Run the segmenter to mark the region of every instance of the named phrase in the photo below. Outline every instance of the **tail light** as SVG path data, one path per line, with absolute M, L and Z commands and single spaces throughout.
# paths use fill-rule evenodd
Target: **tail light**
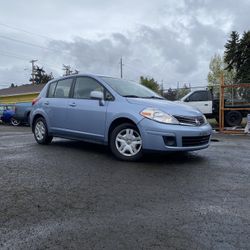
M 32 102 L 32 106 L 36 104 L 40 99 L 40 97 L 35 98 Z

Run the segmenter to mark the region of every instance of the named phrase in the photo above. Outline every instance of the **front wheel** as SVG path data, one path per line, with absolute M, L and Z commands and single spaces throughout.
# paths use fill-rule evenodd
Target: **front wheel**
M 46 122 L 44 118 L 40 117 L 35 121 L 34 128 L 34 134 L 35 140 L 36 140 L 38 144 L 42 144 L 44 145 L 48 144 L 52 141 L 53 137 L 48 135 L 48 131 Z
M 111 132 L 110 141 L 110 148 L 112 152 L 118 159 L 128 161 L 134 161 L 139 160 L 142 156 L 143 155 L 142 148 L 142 139 L 138 130 L 136 126 L 132 124 L 126 123 L 125 123 L 118 126 Z

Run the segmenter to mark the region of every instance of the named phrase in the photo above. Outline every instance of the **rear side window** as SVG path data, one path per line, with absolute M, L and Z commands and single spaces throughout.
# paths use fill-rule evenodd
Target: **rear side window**
M 54 97 L 57 98 L 68 98 L 69 96 L 70 91 L 73 79 L 71 77 L 70 79 L 66 79 L 58 81 L 58 82 L 55 88 L 54 93 Z M 53 91 L 52 88 L 51 91 Z M 52 87 L 53 89 L 53 86 Z
M 50 98 L 54 97 L 55 88 L 57 83 L 58 82 L 54 82 L 50 84 L 47 97 Z
M 99 91 L 104 92 L 104 88 L 95 80 L 91 78 L 87 77 L 78 77 L 76 80 L 74 91 L 73 98 L 80 99 L 90 99 L 90 95 L 91 91 Z

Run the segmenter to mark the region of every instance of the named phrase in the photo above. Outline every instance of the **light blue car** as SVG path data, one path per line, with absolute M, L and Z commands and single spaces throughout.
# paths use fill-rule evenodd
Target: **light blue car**
M 48 144 L 52 141 L 53 137 L 59 137 L 80 140 L 109 145 L 112 152 L 116 157 L 122 160 L 133 161 L 140 159 L 146 150 L 161 151 L 190 151 L 203 149 L 209 147 L 211 132 L 212 130 L 205 117 L 200 111 L 188 106 L 168 101 L 154 92 L 140 84 L 125 80 L 111 77 L 86 74 L 80 74 L 51 80 L 44 88 L 38 97 L 33 102 L 33 107 L 30 117 L 30 122 L 36 141 L 40 144 Z

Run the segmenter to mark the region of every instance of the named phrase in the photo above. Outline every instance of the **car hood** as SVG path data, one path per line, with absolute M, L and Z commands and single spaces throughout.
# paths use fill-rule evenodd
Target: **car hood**
M 165 112 L 171 115 L 184 116 L 199 116 L 203 115 L 198 109 L 191 107 L 187 105 L 175 102 L 165 100 L 155 99 L 135 98 L 127 98 L 127 100 L 129 103 L 138 105 L 142 106 L 142 110 L 144 108 L 155 108 Z

